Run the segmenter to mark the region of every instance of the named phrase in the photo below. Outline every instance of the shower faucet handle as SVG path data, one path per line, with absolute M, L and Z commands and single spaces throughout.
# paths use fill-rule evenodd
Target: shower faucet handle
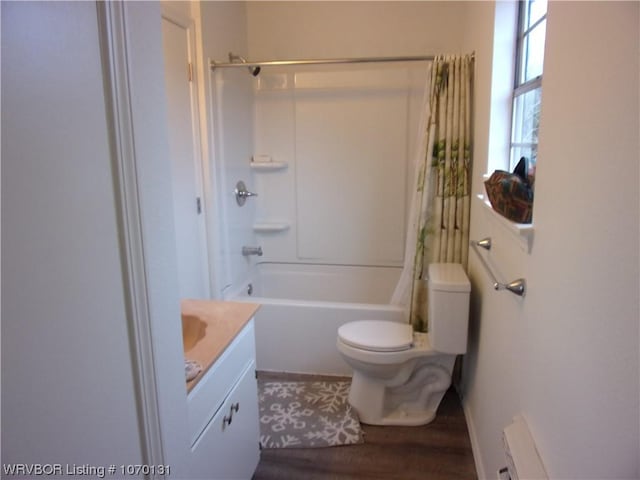
M 244 182 L 240 180 L 237 183 L 234 192 L 235 198 L 236 196 L 236 201 L 239 206 L 243 206 L 246 201 L 247 197 L 255 197 L 259 194 L 248 191 Z

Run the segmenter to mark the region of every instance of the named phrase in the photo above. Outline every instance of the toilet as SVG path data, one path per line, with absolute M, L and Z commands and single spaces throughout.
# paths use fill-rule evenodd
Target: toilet
M 435 263 L 428 266 L 428 333 L 413 332 L 411 325 L 394 321 L 362 320 L 347 323 L 338 328 L 337 348 L 344 359 L 354 370 L 348 401 L 357 413 L 362 423 L 376 425 L 416 426 L 428 423 L 434 419 L 438 406 L 450 384 L 456 355 L 466 353 L 468 325 L 470 283 L 461 265 L 450 263 Z

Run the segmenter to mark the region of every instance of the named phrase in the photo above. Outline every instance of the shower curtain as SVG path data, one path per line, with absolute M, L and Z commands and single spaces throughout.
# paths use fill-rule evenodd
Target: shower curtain
M 438 262 L 460 263 L 466 268 L 468 256 L 471 160 L 471 100 L 473 55 L 459 56 L 439 56 L 434 59 L 425 91 L 419 137 L 419 145 L 416 150 L 415 181 L 406 242 L 404 269 L 390 303 L 404 305 L 407 319 L 416 331 L 427 331 L 427 296 L 426 279 L 428 264 Z

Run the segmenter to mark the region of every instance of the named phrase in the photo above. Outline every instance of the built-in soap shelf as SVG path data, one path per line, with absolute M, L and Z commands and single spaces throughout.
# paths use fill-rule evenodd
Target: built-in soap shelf
M 280 162 L 271 161 L 267 162 L 250 162 L 250 168 L 255 171 L 273 171 L 286 169 L 288 165 L 286 162 Z
M 257 222 L 253 224 L 253 231 L 257 233 L 274 233 L 286 231 L 290 228 L 290 224 L 288 222 L 280 221 L 264 221 L 262 222 Z

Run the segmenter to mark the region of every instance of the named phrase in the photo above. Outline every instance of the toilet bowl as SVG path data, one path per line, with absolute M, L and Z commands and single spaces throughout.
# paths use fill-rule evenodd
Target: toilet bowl
M 362 320 L 344 324 L 338 330 L 337 349 L 354 371 L 348 401 L 358 414 L 361 422 L 374 425 L 398 425 L 411 426 L 427 424 L 434 419 L 438 406 L 450 384 L 456 356 L 466 352 L 470 283 L 460 264 L 430 264 L 428 270 L 428 333 L 413 332 L 411 325 L 392 321 Z

